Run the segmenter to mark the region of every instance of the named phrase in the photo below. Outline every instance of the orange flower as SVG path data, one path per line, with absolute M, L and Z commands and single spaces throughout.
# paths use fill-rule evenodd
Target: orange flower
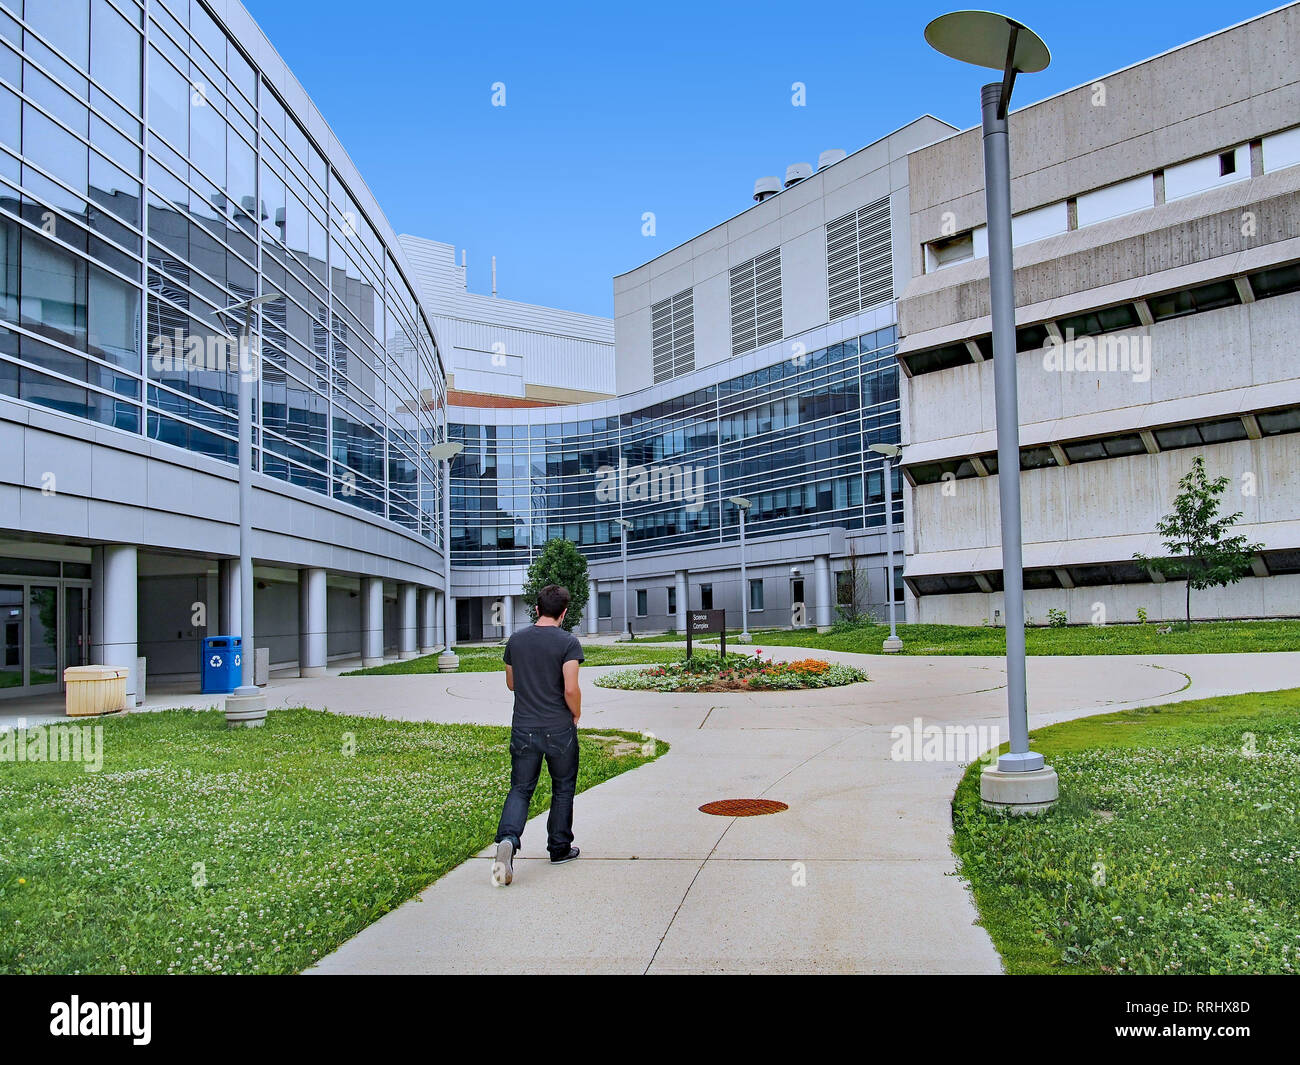
M 823 660 L 809 658 L 788 663 L 787 668 L 793 672 L 804 674 L 819 675 L 825 672 L 830 668 L 830 664 Z

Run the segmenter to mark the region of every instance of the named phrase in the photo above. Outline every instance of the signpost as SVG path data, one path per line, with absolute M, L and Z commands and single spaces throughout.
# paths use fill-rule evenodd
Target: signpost
M 693 646 L 693 634 L 716 634 L 720 635 L 720 658 L 726 659 L 726 628 L 725 609 L 687 611 L 686 640 L 686 657 L 691 659 Z

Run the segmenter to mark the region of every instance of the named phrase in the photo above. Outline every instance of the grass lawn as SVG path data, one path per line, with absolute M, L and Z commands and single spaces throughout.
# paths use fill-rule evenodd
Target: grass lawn
M 584 644 L 584 666 L 634 665 L 670 663 L 682 660 L 683 652 L 677 649 L 618 645 Z M 464 672 L 505 671 L 502 659 L 503 645 L 477 645 L 455 649 L 460 659 L 459 671 Z M 346 672 L 343 676 L 395 675 L 438 673 L 437 653 L 374 667 Z
M 293 709 L 272 711 L 260 730 L 227 730 L 221 713 L 178 710 L 103 720 L 104 769 L 94 774 L 73 763 L 0 762 L 0 973 L 291 973 L 303 969 L 492 841 L 510 775 L 507 727 L 410 723 Z M 641 751 L 639 735 L 582 731 L 579 792 L 649 760 Z M 544 773 L 533 800 L 533 814 L 549 805 L 550 783 Z M 612 736 L 631 738 L 630 753 L 614 754 Z M 526 853 L 544 852 L 544 838 L 524 838 Z
M 983 812 L 979 806 L 978 761 L 968 770 L 953 799 L 954 847 L 985 924 L 1011 973 L 1294 973 L 1300 966 L 1300 689 L 1183 702 L 1089 718 L 1044 728 L 1033 733 L 1034 745 L 1060 775 L 1061 801 L 1043 818 L 1008 818 Z
M 1060 628 L 1036 627 L 1026 629 L 1027 653 L 1033 655 L 1153 654 L 1300 651 L 1300 620 L 1230 622 L 1194 622 L 1189 630 L 1174 622 L 1171 633 L 1158 632 L 1170 624 L 1149 622 L 1144 625 L 1069 626 Z M 917 624 L 896 626 L 906 655 L 1005 655 L 1005 632 L 1001 627 Z M 887 624 L 841 624 L 820 635 L 813 629 L 752 631 L 753 646 L 795 646 L 847 652 L 880 653 L 882 641 L 890 634 Z M 684 637 L 669 635 L 643 638 L 648 643 L 679 641 Z M 734 636 L 729 632 L 729 650 Z

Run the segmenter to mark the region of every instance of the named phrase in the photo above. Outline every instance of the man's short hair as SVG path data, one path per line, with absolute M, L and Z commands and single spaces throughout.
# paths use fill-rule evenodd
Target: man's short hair
M 537 597 L 537 608 L 539 615 L 554 619 L 558 619 L 570 603 L 571 594 L 567 588 L 554 584 L 542 587 Z

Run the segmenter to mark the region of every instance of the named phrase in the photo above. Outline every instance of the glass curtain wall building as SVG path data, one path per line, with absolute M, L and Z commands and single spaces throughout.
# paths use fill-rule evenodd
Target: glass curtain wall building
M 531 408 L 527 423 L 500 425 L 498 412 L 453 408 L 450 435 L 467 446 L 452 468 L 452 559 L 455 566 L 526 566 L 547 539 L 563 537 L 576 543 L 591 562 L 617 558 L 621 551 L 619 517 L 629 521 L 628 548 L 631 555 L 690 549 L 737 539 L 739 518 L 725 499 L 738 494 L 752 499 L 746 533 L 756 537 L 834 526 L 849 530 L 878 527 L 885 523 L 885 490 L 880 457 L 866 450 L 870 443 L 899 441 L 899 399 L 895 328 L 889 327 L 736 377 L 728 377 L 649 406 L 639 406 L 636 393 L 613 401 L 560 408 Z M 637 468 L 669 471 L 673 486 L 668 499 L 649 482 L 638 492 Z M 901 483 L 894 469 L 895 522 L 902 523 Z
M 230 340 L 246 323 L 228 307 L 267 295 L 248 323 L 261 364 L 253 414 L 257 642 L 277 662 L 321 670 L 328 656 L 432 648 L 443 586 L 440 472 L 425 452 L 445 434 L 446 375 L 436 331 L 396 236 L 340 143 L 251 17 L 235 0 L 0 0 L 0 435 L 23 458 L 0 475 L 9 505 L 0 519 L 0 600 L 8 605 L 2 688 L 17 695 L 60 686 L 63 667 L 91 661 L 128 666 L 132 693 L 144 658 L 149 672 L 192 673 L 202 637 L 232 632 L 238 615 L 236 496 L 238 350 Z
M 255 469 L 345 502 L 436 540 L 439 528 L 436 472 L 425 454 L 445 392 L 436 345 L 418 300 L 386 243 L 333 164 L 245 51 L 198 0 L 151 0 L 146 9 L 131 0 L 4 0 L 0 21 L 0 259 L 3 270 L 0 393 L 229 462 L 236 458 L 236 373 L 203 357 L 243 323 L 221 311 L 258 294 L 281 297 L 254 312 L 264 360 L 255 437 Z

